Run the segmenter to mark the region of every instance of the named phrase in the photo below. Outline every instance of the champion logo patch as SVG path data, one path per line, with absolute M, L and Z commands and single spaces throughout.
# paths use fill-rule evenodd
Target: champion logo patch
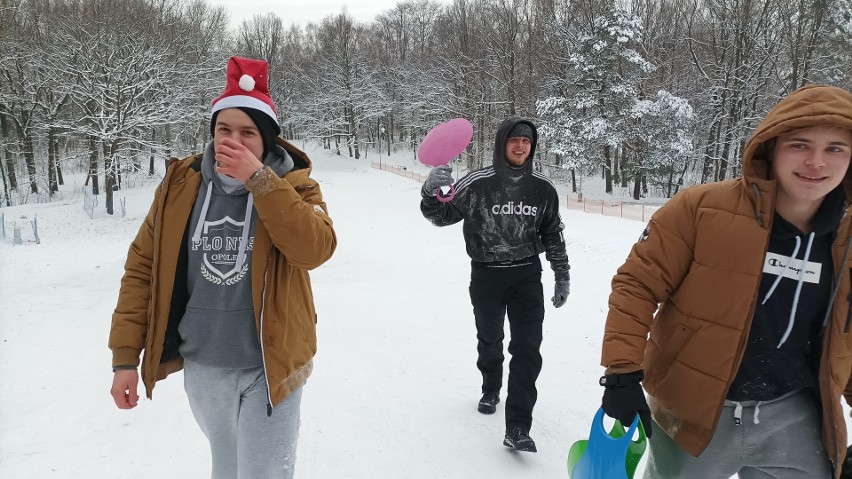
M 801 274 L 802 280 L 807 283 L 811 283 L 818 284 L 820 279 L 822 264 L 810 261 L 804 262 L 799 259 L 792 259 L 789 257 L 769 252 L 766 257 L 763 269 L 764 273 L 775 275 L 781 275 L 786 278 L 798 280 Z

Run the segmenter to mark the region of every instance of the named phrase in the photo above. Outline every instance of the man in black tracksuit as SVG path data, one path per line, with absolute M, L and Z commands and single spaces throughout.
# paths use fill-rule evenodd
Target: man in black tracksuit
M 555 280 L 554 307 L 561 307 L 569 294 L 569 265 L 558 207 L 558 195 L 551 182 L 532 167 L 538 132 L 532 122 L 512 116 L 501 124 L 496 134 L 492 165 L 469 173 L 455 184 L 455 196 L 450 202 L 440 202 L 436 197 L 441 187 L 452 185 L 452 168 L 448 165 L 432 169 L 422 189 L 421 212 L 436 226 L 446 226 L 462 221 L 467 253 L 472 258 L 470 293 L 477 329 L 478 367 L 483 377 L 482 394 L 477 410 L 485 414 L 495 413 L 502 384 L 504 319 L 508 313 L 511 337 L 509 352 L 511 356 L 506 405 L 506 434 L 503 445 L 522 451 L 536 452 L 535 442 L 528 436 L 532 421 L 532 411 L 537 398 L 535 383 L 542 366 L 540 351 L 544 306 L 540 256 L 543 251 L 554 272 Z

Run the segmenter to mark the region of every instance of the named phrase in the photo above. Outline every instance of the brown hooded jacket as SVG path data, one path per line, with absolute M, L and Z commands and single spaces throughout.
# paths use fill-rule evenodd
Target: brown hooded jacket
M 602 351 L 602 364 L 609 374 L 645 370 L 644 384 L 655 421 L 687 452 L 697 457 L 705 448 L 713 435 L 729 388 L 737 372 L 747 344 L 771 228 L 777 184 L 771 177 L 765 142 L 793 129 L 822 125 L 840 127 L 852 131 L 852 95 L 840 88 L 808 85 L 785 97 L 769 112 L 750 138 L 743 153 L 743 178 L 692 187 L 677 194 L 655 213 L 643 234 L 613 278 Z M 852 389 L 848 388 L 852 371 L 852 338 L 850 331 L 850 274 L 848 261 L 851 229 L 848 200 L 852 199 L 852 168 L 842 182 L 847 197 L 846 210 L 832 247 L 835 275 L 822 346 L 819 374 L 819 390 L 823 414 L 822 435 L 828 455 L 837 469 L 846 451 L 846 429 L 840 402 L 841 395 L 852 401 Z
M 304 384 L 312 370 L 312 359 L 316 352 L 316 316 L 308 271 L 327 261 L 336 249 L 336 236 L 317 182 L 310 178 L 311 162 L 303 152 L 279 137 L 275 140 L 292 156 L 297 167 L 280 179 L 268 168 L 245 185 L 254 195 L 254 204 L 258 214 L 251 268 L 252 297 L 268 386 L 271 406 L 275 406 L 294 390 Z M 176 329 L 186 304 L 185 261 L 186 230 L 202 177 L 200 170 L 201 154 L 180 160 L 172 159 L 162 182 L 156 191 L 150 211 L 130 247 L 109 338 L 109 346 L 113 354 L 113 366 L 137 366 L 143 351 L 141 375 L 149 399 L 157 381 L 182 368 L 183 362 L 177 351 L 180 340 Z

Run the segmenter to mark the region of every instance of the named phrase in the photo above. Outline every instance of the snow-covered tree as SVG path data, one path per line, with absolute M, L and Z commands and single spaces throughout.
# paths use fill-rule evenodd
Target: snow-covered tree
M 294 108 L 294 115 L 287 121 L 298 122 L 299 126 L 308 130 L 313 138 L 333 140 L 338 153 L 341 139 L 348 150 L 349 157 L 361 158 L 361 129 L 383 114 L 382 95 L 373 71 L 364 57 L 361 43 L 364 39 L 363 27 L 347 13 L 327 17 L 312 33 L 314 44 L 311 66 L 313 71 L 303 76 L 304 97 L 296 100 L 301 106 Z
M 681 183 L 694 153 L 694 143 L 693 136 L 695 115 L 692 107 L 685 99 L 675 96 L 664 90 L 659 90 L 654 100 L 639 100 L 633 105 L 631 116 L 636 123 L 634 140 L 627 144 L 628 156 L 632 159 L 627 164 L 627 172 L 634 178 L 633 199 L 640 199 L 640 185 L 643 179 L 659 178 L 661 187 L 667 197 L 671 197 Z
M 204 116 L 196 105 L 209 102 L 210 95 L 202 99 L 197 92 L 210 90 L 209 84 L 198 80 L 206 77 L 205 60 L 195 64 L 181 49 L 191 47 L 175 37 L 156 35 L 157 31 L 150 28 L 152 24 L 162 23 L 163 10 L 148 8 L 144 0 L 132 2 L 113 2 L 109 0 L 93 0 L 76 12 L 77 16 L 58 24 L 55 34 L 63 44 L 61 55 L 64 61 L 54 63 L 54 73 L 66 81 L 65 88 L 77 110 L 76 116 L 68 118 L 66 130 L 88 140 L 90 156 L 94 161 L 100 154 L 104 161 L 104 184 L 107 213 L 113 214 L 112 192 L 119 187 L 122 172 L 141 169 L 140 156 L 150 148 L 155 131 L 170 128 L 180 129 L 187 122 L 197 125 Z M 91 174 L 97 174 L 97 166 L 91 165 Z M 149 22 L 141 22 L 139 18 L 147 18 Z
M 606 180 L 606 191 L 612 193 L 613 153 L 634 136 L 634 120 L 631 116 L 632 108 L 639 98 L 641 78 L 655 68 L 633 48 L 643 32 L 638 18 L 614 7 L 607 14 L 596 19 L 592 31 L 579 39 L 577 49 L 568 58 L 565 77 L 561 84 L 564 94 L 543 99 L 537 103 L 538 114 L 542 121 L 541 131 L 552 151 L 562 156 L 565 168 L 577 168 L 583 171 L 602 171 Z

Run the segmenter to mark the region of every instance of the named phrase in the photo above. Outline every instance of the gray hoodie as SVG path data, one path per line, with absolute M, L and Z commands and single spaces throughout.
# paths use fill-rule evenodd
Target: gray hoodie
M 234 369 L 254 368 L 263 365 L 251 296 L 250 272 L 252 251 L 257 214 L 253 207 L 253 196 L 238 180 L 216 173 L 212 142 L 204 152 L 201 165 L 202 183 L 193 208 L 189 225 L 187 282 L 188 290 L 188 302 L 178 330 L 182 341 L 178 351 L 186 359 L 210 366 Z M 282 148 L 275 145 L 262 162 L 280 176 L 293 169 L 293 161 Z

